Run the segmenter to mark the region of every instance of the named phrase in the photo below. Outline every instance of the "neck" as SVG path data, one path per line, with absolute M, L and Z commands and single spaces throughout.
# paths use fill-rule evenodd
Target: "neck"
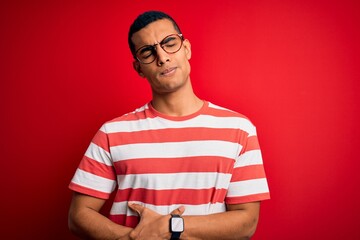
M 158 111 L 164 114 L 171 116 L 186 116 L 196 112 L 203 106 L 203 101 L 196 96 L 190 84 L 190 88 L 185 91 L 176 91 L 171 93 L 159 94 L 153 92 L 152 106 Z

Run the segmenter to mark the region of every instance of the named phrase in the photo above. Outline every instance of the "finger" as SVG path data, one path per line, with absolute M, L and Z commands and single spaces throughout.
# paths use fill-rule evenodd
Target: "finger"
M 177 208 L 172 211 L 171 214 L 182 215 L 184 213 L 185 209 L 185 207 L 183 206 L 181 206 Z
M 143 206 L 135 203 L 129 202 L 128 203 L 128 207 L 133 210 L 136 211 L 141 217 L 141 214 L 144 208 Z

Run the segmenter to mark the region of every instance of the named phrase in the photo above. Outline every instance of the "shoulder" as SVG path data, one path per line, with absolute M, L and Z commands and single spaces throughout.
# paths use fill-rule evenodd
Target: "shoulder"
M 140 121 L 149 117 L 149 104 L 147 103 L 141 107 L 134 110 L 134 111 L 126 113 L 121 116 L 112 119 L 108 121 L 103 124 L 100 130 L 106 133 L 109 132 L 110 129 L 117 128 L 117 126 L 121 126 L 125 124 L 128 125 L 129 123 L 136 122 Z
M 216 117 L 220 120 L 225 122 L 228 126 L 228 127 L 232 126 L 245 131 L 249 133 L 251 135 L 256 133 L 256 127 L 248 117 L 236 111 L 208 102 L 208 107 L 207 114 L 211 116 Z
M 208 113 L 214 115 L 216 115 L 220 117 L 231 117 L 245 119 L 249 121 L 251 120 L 246 116 L 236 111 L 214 104 L 210 102 L 208 102 Z

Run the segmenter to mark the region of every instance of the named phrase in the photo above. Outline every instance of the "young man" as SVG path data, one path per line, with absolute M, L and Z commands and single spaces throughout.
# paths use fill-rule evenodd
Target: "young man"
M 152 101 L 137 110 L 105 123 L 94 137 L 69 186 L 74 192 L 69 213 L 69 227 L 76 235 L 97 239 L 245 239 L 254 235 L 259 215 L 260 201 L 270 198 L 255 128 L 246 117 L 198 98 L 193 91 L 190 79 L 190 70 L 191 46 L 189 41 L 183 37 L 178 26 L 171 17 L 161 12 L 152 11 L 141 14 L 134 22 L 129 31 L 129 45 L 135 59 L 133 65 L 138 74 L 148 80 L 152 90 Z M 115 186 L 117 190 L 109 218 L 98 213 Z

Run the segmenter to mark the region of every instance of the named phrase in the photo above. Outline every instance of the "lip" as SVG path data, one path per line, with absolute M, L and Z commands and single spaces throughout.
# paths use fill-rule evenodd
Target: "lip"
M 176 69 L 176 67 L 171 67 L 166 69 L 160 73 L 162 76 L 168 76 L 174 73 Z

